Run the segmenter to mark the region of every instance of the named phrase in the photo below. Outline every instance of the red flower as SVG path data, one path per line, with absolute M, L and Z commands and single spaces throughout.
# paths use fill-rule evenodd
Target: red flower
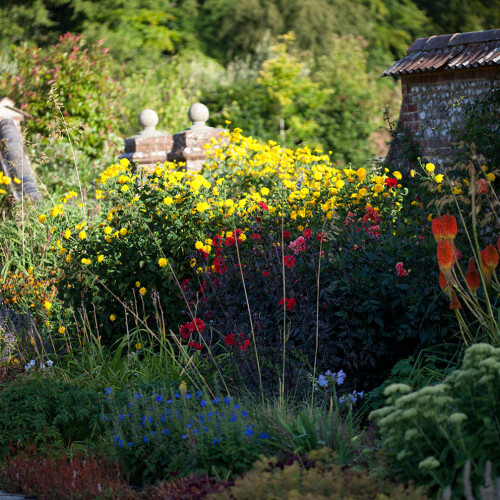
M 261 201 L 259 204 L 259 205 L 263 210 L 267 211 L 268 209 L 268 207 L 265 202 Z
M 268 270 L 265 270 L 262 272 L 263 276 L 268 277 L 270 273 Z
M 453 310 L 457 309 L 461 309 L 461 304 L 455 291 L 456 290 L 452 290 L 451 293 L 450 309 Z
M 369 223 L 372 225 L 374 225 L 378 223 L 381 217 L 379 213 L 372 207 L 367 207 L 366 212 L 362 220 L 362 223 L 365 224 Z
M 496 248 L 492 245 L 489 245 L 485 248 L 484 253 L 484 261 L 486 265 L 487 265 L 491 272 L 495 272 L 494 271 L 498 265 L 499 261 L 499 254 Z
M 285 240 L 290 238 L 291 236 L 291 235 L 290 231 L 286 230 L 283 233 L 283 239 Z
M 249 339 L 245 339 L 243 343 L 240 346 L 240 350 L 245 351 L 247 351 L 249 347 L 250 343 L 250 341 Z
M 434 237 L 436 241 L 437 242 L 443 239 L 444 239 L 444 233 L 441 224 L 441 218 L 437 217 L 433 219 L 432 218 L 431 229 Z
M 295 265 L 296 261 L 296 259 L 292 256 L 285 256 L 284 259 L 284 263 L 285 267 L 289 269 Z
M 236 346 L 237 344 L 236 340 L 233 333 L 229 333 L 231 334 L 226 335 L 224 341 L 225 345 L 227 346 L 231 345 Z
M 466 274 L 466 280 L 467 284 L 471 290 L 475 295 L 480 285 L 480 277 L 478 272 L 475 266 L 472 257 L 469 261 L 469 265 Z
M 316 237 L 318 241 L 322 242 L 323 241 L 324 241 L 326 235 L 324 234 L 326 233 L 318 233 Z
M 187 325 L 190 323 L 185 323 L 187 324 L 183 324 L 180 329 L 180 334 L 183 338 L 187 340 L 191 334 L 191 332 Z
M 393 178 L 388 178 L 384 181 L 387 186 L 391 188 L 397 186 L 398 182 L 397 179 Z
M 483 271 L 486 283 L 488 285 L 490 284 L 493 272 L 492 271 L 490 267 L 486 261 L 487 258 L 485 254 L 485 250 L 481 250 L 480 254 L 481 258 L 482 268 L 483 266 Z
M 180 334 L 183 338 L 187 340 L 192 333 L 196 332 L 202 333 L 204 329 L 205 325 L 204 321 L 198 318 L 194 318 L 192 322 L 188 322 L 181 326 L 180 330 Z
M 189 346 L 198 350 L 202 350 L 203 348 L 203 346 L 196 342 L 189 342 L 188 345 Z
M 227 266 L 224 260 L 219 257 L 216 257 L 213 264 L 213 270 L 218 274 L 222 274 L 226 272 L 227 268 Z
M 308 239 L 311 238 L 312 234 L 312 232 L 310 228 L 306 228 L 305 230 L 304 228 L 303 234 L 304 238 Z
M 251 236 L 252 241 L 253 240 L 261 240 L 261 236 L 259 234 L 255 233 Z
M 233 237 L 228 237 L 227 239 L 226 237 L 225 244 L 227 246 L 234 246 L 235 242 L 235 238 Z
M 280 300 L 279 305 L 283 306 L 284 304 L 286 308 L 291 311 L 292 310 L 295 308 L 296 304 L 297 303 L 295 298 L 292 298 L 288 299 L 285 297 L 284 297 Z
M 212 244 L 214 247 L 218 247 L 222 244 L 222 240 L 221 236 L 217 235 L 212 239 Z

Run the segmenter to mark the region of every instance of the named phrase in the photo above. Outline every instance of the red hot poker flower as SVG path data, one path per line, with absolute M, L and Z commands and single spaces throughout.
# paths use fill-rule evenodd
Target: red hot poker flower
M 457 222 L 455 216 L 448 214 L 446 214 L 441 217 L 441 226 L 443 233 L 444 238 L 452 243 L 457 234 Z
M 444 235 L 443 230 L 441 224 L 441 218 L 437 217 L 433 219 L 432 220 L 431 226 L 432 232 L 434 237 L 437 242 L 443 239 L 444 239 Z
M 466 282 L 470 289 L 475 295 L 480 285 L 480 277 L 478 272 L 475 266 L 472 257 L 469 261 L 469 265 L 466 274 Z
M 449 242 L 445 240 L 439 240 L 437 246 L 437 258 L 440 270 L 444 275 L 448 282 L 452 281 L 451 280 L 451 271 L 453 267 L 454 263 L 454 256 L 453 249 Z
M 489 245 L 485 248 L 484 253 L 484 261 L 492 273 L 493 273 L 498 265 L 499 261 L 499 254 L 496 248 L 492 245 Z
M 442 272 L 441 274 L 440 272 L 439 281 L 440 286 L 444 293 L 446 293 L 449 297 L 450 295 L 451 288 Z
M 486 285 L 489 285 L 491 281 L 492 275 L 493 273 L 491 269 L 488 265 L 486 261 L 485 250 L 481 250 L 480 254 L 483 271 L 486 283 Z
M 453 310 L 457 309 L 461 309 L 461 304 L 455 291 L 456 290 L 452 290 L 451 293 L 450 309 Z

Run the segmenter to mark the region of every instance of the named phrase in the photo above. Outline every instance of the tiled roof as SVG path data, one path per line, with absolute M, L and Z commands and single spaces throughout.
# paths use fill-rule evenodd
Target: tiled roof
M 383 76 L 397 76 L 431 71 L 456 70 L 487 66 L 500 65 L 500 28 L 491 30 L 434 36 L 415 40 L 408 50 L 406 56 L 396 62 L 381 75 Z

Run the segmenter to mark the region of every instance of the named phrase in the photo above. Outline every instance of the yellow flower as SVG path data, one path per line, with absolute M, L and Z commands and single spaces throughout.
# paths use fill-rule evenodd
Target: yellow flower
M 146 289 L 145 287 L 141 287 L 139 290 L 139 294 L 142 296 L 146 294 Z
M 166 266 L 168 264 L 168 260 L 165 258 L 160 258 L 158 262 L 159 266 L 162 267 Z
M 457 195 L 462 193 L 462 189 L 455 186 L 453 189 L 453 194 Z
M 198 240 L 195 244 L 195 248 L 196 250 L 200 250 L 203 249 L 204 245 L 203 242 L 199 241 Z
M 431 163 L 427 163 L 425 166 L 425 170 L 429 173 L 430 173 L 434 172 L 435 168 L 435 165 Z
M 64 234 L 64 238 L 67 239 L 69 239 L 71 235 L 71 231 L 68 229 L 66 230 L 65 230 Z
M 83 229 L 81 232 L 80 230 L 79 236 L 78 234 L 80 240 L 84 240 L 87 236 L 87 234 Z
M 121 187 L 121 191 L 124 192 L 128 191 L 129 190 L 129 186 L 126 184 L 125 184 Z
M 190 267 L 194 267 L 196 264 L 196 259 L 192 258 L 194 259 L 191 259 L 190 263 Z
M 135 284 L 136 287 L 139 288 L 141 287 L 139 286 L 141 286 L 139 281 L 138 280 Z
M 163 199 L 163 203 L 167 205 L 168 206 L 172 204 L 173 204 L 174 201 L 172 197 L 168 196 Z
M 122 158 L 119 163 L 121 167 L 126 168 L 131 164 L 127 158 Z
M 100 254 L 97 259 L 100 264 L 104 259 L 104 255 Z
M 14 176 L 14 178 L 13 178 L 15 183 L 17 184 L 21 184 L 22 181 L 18 179 L 18 178 Z
M 135 346 L 136 350 L 140 350 L 142 346 L 142 345 L 139 341 Z
M 72 259 L 72 255 L 70 254 L 68 254 L 65 259 L 66 262 L 69 263 L 70 263 Z
M 113 314 L 111 314 L 109 318 L 111 321 L 115 321 L 116 320 L 116 316 Z
M 185 396 L 187 391 L 187 385 L 185 381 L 182 381 L 179 386 L 179 389 L 183 396 Z
M 427 218 L 427 219 L 429 222 L 432 221 L 433 217 L 433 213 L 430 213 Z
M 239 240 L 243 242 L 246 241 L 247 237 L 244 233 L 241 233 L 239 236 Z
M 40 223 L 44 224 L 47 218 L 45 214 L 41 214 L 38 219 Z
M 263 187 L 260 191 L 263 196 L 267 196 L 269 193 L 270 192 L 268 188 L 267 187 Z
M 495 175 L 491 172 L 486 175 L 486 176 L 489 181 L 494 182 L 495 180 Z
M 52 305 L 49 301 L 45 301 L 44 303 L 44 307 L 48 312 L 51 309 Z
M 125 228 L 121 228 L 119 232 L 121 234 L 119 235 L 126 236 L 128 232 L 129 231 Z
M 444 175 L 442 174 L 438 174 L 435 178 L 435 182 L 439 184 L 443 181 L 444 177 Z
M 58 330 L 59 333 L 62 334 L 65 332 L 65 328 L 64 326 L 60 326 Z
M 393 177 L 397 179 L 397 180 L 401 180 L 402 178 L 402 174 L 398 171 L 394 171 L 393 173 Z
M 104 233 L 107 235 L 110 235 L 112 232 L 112 228 L 108 226 L 107 225 L 104 229 Z
M 411 169 L 413 170 L 410 170 L 410 174 L 413 179 L 415 176 L 415 170 Z
M 199 202 L 196 207 L 196 210 L 200 213 L 201 213 L 208 209 L 209 207 L 208 203 L 206 202 Z
M 82 264 L 87 265 L 91 264 L 91 260 L 87 258 L 82 258 L 81 261 Z
M 107 235 L 105 238 L 108 243 L 112 241 L 112 239 L 110 235 Z

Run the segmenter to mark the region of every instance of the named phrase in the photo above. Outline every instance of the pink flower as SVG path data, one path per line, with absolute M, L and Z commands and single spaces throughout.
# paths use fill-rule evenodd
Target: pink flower
M 297 255 L 301 252 L 304 252 L 306 249 L 306 244 L 305 240 L 303 236 L 299 236 L 296 240 L 292 241 L 289 245 L 290 249 L 292 249 L 295 255 Z
M 477 192 L 480 194 L 486 194 L 488 191 L 488 185 L 486 180 L 482 178 L 477 180 Z
M 407 269 L 406 271 L 403 266 L 404 266 L 402 262 L 398 262 L 395 267 L 396 267 L 396 271 L 398 276 L 400 277 L 404 277 L 408 275 Z

